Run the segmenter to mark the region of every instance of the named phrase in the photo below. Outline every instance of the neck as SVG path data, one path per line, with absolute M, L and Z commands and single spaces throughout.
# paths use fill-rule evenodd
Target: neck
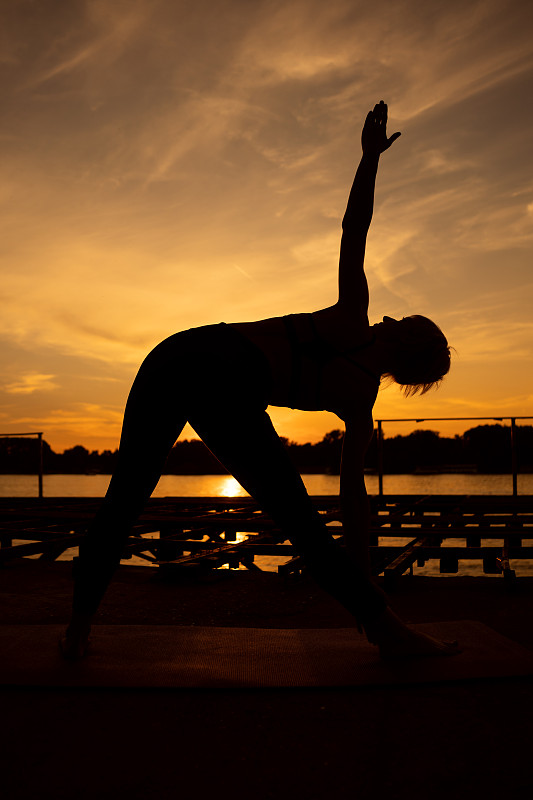
M 382 375 L 390 372 L 392 357 L 395 347 L 395 342 L 391 340 L 389 336 L 383 335 L 383 330 L 379 323 L 372 326 L 375 341 L 372 347 L 372 355 L 375 368 Z

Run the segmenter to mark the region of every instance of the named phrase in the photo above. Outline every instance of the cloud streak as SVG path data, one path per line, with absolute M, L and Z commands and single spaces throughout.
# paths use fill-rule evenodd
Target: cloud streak
M 4 390 L 9 394 L 32 394 L 36 392 L 49 391 L 54 390 L 58 388 L 58 384 L 52 380 L 56 377 L 51 374 L 28 373 L 20 376 L 18 380 L 8 383 L 4 386 Z

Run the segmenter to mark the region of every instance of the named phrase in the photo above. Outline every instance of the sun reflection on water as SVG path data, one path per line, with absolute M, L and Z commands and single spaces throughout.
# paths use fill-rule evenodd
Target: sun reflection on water
M 220 484 L 217 492 L 217 496 L 224 497 L 245 497 L 249 495 L 232 475 L 220 477 Z

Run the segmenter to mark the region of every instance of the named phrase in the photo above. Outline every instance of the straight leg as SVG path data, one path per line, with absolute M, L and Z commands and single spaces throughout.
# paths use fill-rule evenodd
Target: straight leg
M 332 595 L 362 623 L 380 614 L 386 606 L 385 596 L 377 586 L 365 576 L 333 537 L 313 505 L 300 476 L 291 461 L 285 447 L 276 432 L 265 410 L 249 408 L 233 408 L 224 412 L 216 410 L 189 418 L 189 422 L 209 448 L 282 530 L 304 560 L 312 576 L 322 588 Z
M 76 614 L 89 616 L 95 613 L 121 557 L 125 543 L 131 530 L 159 481 L 167 457 L 186 422 L 185 409 L 175 408 L 174 395 L 166 381 L 161 380 L 161 370 L 155 370 L 148 358 L 141 368 L 131 390 L 125 411 L 117 464 L 101 507 L 95 516 L 80 547 L 79 559 L 75 566 L 75 579 L 73 609 Z

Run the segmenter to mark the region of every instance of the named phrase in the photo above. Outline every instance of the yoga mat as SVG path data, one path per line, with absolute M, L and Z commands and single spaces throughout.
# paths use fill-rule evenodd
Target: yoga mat
M 90 655 L 78 662 L 66 662 L 59 653 L 57 641 L 65 626 L 49 625 L 0 625 L 0 683 L 4 685 L 55 687 L 132 687 L 193 688 L 329 687 L 403 684 L 533 675 L 533 652 L 476 621 L 454 621 L 412 625 L 415 629 L 446 639 L 458 639 L 463 651 L 451 657 L 432 657 L 399 662 L 384 662 L 379 657 L 378 650 L 354 629 L 280 629 L 119 625 L 96 625 L 93 629 Z

